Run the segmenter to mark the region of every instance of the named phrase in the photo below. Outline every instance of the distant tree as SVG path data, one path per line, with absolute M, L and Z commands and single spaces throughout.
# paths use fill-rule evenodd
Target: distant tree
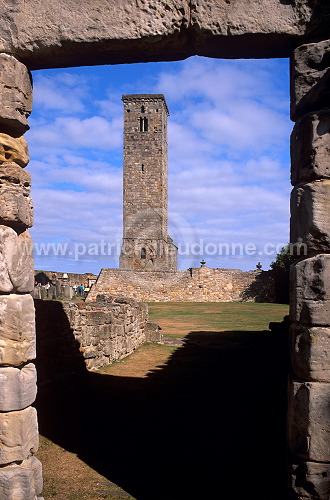
M 262 265 L 261 265 L 260 261 L 259 261 L 256 266 L 257 269 L 260 270 L 262 269 Z
M 293 255 L 290 250 L 290 245 L 286 244 L 277 255 L 275 260 L 270 264 L 270 268 L 272 269 L 275 281 L 276 294 L 276 298 L 277 302 L 282 303 L 289 303 L 290 297 L 290 266 L 298 260 L 296 255 Z
M 297 261 L 297 256 L 292 254 L 290 250 L 290 245 L 288 244 L 283 247 L 277 255 L 275 261 L 270 264 L 271 269 L 276 269 L 278 268 L 289 271 L 291 265 Z

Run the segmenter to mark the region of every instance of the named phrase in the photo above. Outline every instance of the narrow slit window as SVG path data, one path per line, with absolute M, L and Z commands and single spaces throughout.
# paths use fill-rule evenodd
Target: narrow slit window
M 147 249 L 143 248 L 141 250 L 141 259 L 146 259 L 146 250 Z
M 142 164 L 141 169 L 143 173 L 144 171 L 144 164 Z
M 148 119 L 145 117 L 140 117 L 140 132 L 144 132 L 148 131 Z

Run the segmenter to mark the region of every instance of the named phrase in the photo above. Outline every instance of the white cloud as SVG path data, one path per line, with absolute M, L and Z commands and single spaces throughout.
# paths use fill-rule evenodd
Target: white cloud
M 121 145 L 122 141 L 122 125 L 118 118 L 108 122 L 104 117 L 94 116 L 90 118 L 80 119 L 73 117 L 58 117 L 53 122 L 46 124 L 41 124 L 35 123 L 29 134 L 29 139 L 32 144 L 37 144 L 43 146 L 66 148 L 88 148 L 104 150 L 109 150 Z
M 87 88 L 84 82 L 85 78 L 79 77 L 68 72 L 58 72 L 51 76 L 44 76 L 41 72 L 37 72 L 34 81 L 34 107 L 38 107 L 40 109 L 51 110 L 65 114 L 72 114 L 81 112 L 85 110 L 85 105 L 83 101 L 87 94 Z
M 247 150 L 256 153 L 267 150 L 282 143 L 288 137 L 290 129 L 288 121 L 285 117 L 254 102 L 235 102 L 229 106 L 227 102 L 223 109 L 215 107 L 206 111 L 202 110 L 197 111 L 192 115 L 191 120 L 192 125 L 198 129 L 203 137 L 208 139 L 216 144 L 224 145 L 226 149 Z

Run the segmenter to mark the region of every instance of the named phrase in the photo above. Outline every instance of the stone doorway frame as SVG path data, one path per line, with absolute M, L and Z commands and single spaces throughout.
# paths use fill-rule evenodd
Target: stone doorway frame
M 38 442 L 37 414 L 32 406 L 36 392 L 34 313 L 33 303 L 30 294 L 34 284 L 32 246 L 28 230 L 33 221 L 29 174 L 23 169 L 29 162 L 25 138 L 32 101 L 32 86 L 28 70 L 73 66 L 140 62 L 184 59 L 192 55 L 222 58 L 252 58 L 291 57 L 291 119 L 296 122 L 291 139 L 292 174 L 291 223 L 291 243 L 304 243 L 308 254 L 293 268 L 290 311 L 291 323 L 291 350 L 292 368 L 289 381 L 288 442 L 292 460 L 290 493 L 294 499 L 328 499 L 330 488 L 329 416 L 330 378 L 328 354 L 330 345 L 330 179 L 329 157 L 330 101 L 330 7 L 321 0 L 261 0 L 252 2 L 248 0 L 177 0 L 124 1 L 110 0 L 83 1 L 78 4 L 73 0 L 57 3 L 55 9 L 50 1 L 18 0 L 7 2 L 0 7 L 0 167 L 3 181 L 0 209 L 1 224 L 0 229 L 0 373 L 2 384 L 0 399 L 0 435 L 4 445 L 0 463 L 0 497 L 6 499 L 17 499 L 17 490 L 25 500 L 41 499 L 42 485 L 40 464 L 33 454 Z

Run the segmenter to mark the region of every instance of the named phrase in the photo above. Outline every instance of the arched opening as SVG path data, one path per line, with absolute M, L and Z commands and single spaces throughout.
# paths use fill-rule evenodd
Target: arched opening
M 141 253 L 140 255 L 142 260 L 145 260 L 146 258 L 146 249 L 144 248 L 141 249 Z

